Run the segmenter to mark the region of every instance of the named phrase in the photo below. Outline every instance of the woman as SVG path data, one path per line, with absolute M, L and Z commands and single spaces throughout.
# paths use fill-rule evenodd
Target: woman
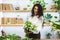
M 32 9 L 32 14 L 30 18 L 27 20 L 29 21 L 33 24 L 37 26 L 37 29 L 30 33 L 28 37 L 35 39 L 34 40 L 38 39 L 36 40 L 40 40 L 40 30 L 42 29 L 43 19 L 43 10 L 41 5 L 39 4 L 35 4 Z

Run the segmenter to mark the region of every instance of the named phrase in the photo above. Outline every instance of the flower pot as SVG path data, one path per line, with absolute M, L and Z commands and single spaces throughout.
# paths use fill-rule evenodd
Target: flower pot
M 33 33 L 28 30 L 24 30 L 25 33 L 28 34 Z

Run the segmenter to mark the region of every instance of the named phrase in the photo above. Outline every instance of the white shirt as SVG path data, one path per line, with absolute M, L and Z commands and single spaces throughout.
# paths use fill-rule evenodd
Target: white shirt
M 33 24 L 37 26 L 37 29 L 33 31 L 34 34 L 38 34 L 42 28 L 43 21 L 43 17 L 41 16 L 39 19 L 38 16 L 33 16 L 35 17 L 31 17 L 27 20 L 29 21 Z

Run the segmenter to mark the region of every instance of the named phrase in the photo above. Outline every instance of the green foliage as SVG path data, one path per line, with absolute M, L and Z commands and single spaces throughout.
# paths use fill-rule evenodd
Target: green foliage
M 43 10 L 47 10 L 46 9 L 45 5 L 48 4 L 43 1 L 45 0 L 30 0 L 30 1 L 33 5 L 36 4 L 41 4 L 43 8 Z M 30 4 L 28 4 L 27 7 L 30 7 Z
M 51 38 L 49 37 L 53 35 L 51 33 L 47 33 L 46 36 L 49 40 Z
M 52 23 L 52 27 L 58 30 L 60 30 L 60 24 L 53 22 Z
M 53 0 L 53 1 L 57 7 L 58 10 L 60 10 L 60 0 Z
M 31 32 L 35 30 L 36 30 L 37 26 L 32 24 L 30 21 L 26 21 L 24 25 L 24 29 L 27 30 Z
M 17 34 L 13 34 L 11 35 L 7 35 L 6 37 L 2 37 L 1 35 L 0 40 L 21 40 L 21 37 L 16 35 Z
M 57 16 L 55 16 L 53 17 L 57 19 Z
M 52 18 L 51 14 L 48 14 L 48 13 L 44 15 L 44 20 L 45 20 L 49 22 L 50 22 L 51 18 Z
M 27 37 L 22 40 L 32 40 L 32 38 Z
M 45 5 L 48 4 L 43 1 L 45 0 L 36 0 L 38 1 L 33 1 L 33 4 L 41 4 L 43 8 L 43 10 L 47 10 L 46 9 Z

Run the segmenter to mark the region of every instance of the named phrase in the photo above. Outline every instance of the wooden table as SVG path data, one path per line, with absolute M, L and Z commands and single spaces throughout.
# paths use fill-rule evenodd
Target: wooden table
M 60 40 L 60 39 L 40 39 L 43 40 Z

